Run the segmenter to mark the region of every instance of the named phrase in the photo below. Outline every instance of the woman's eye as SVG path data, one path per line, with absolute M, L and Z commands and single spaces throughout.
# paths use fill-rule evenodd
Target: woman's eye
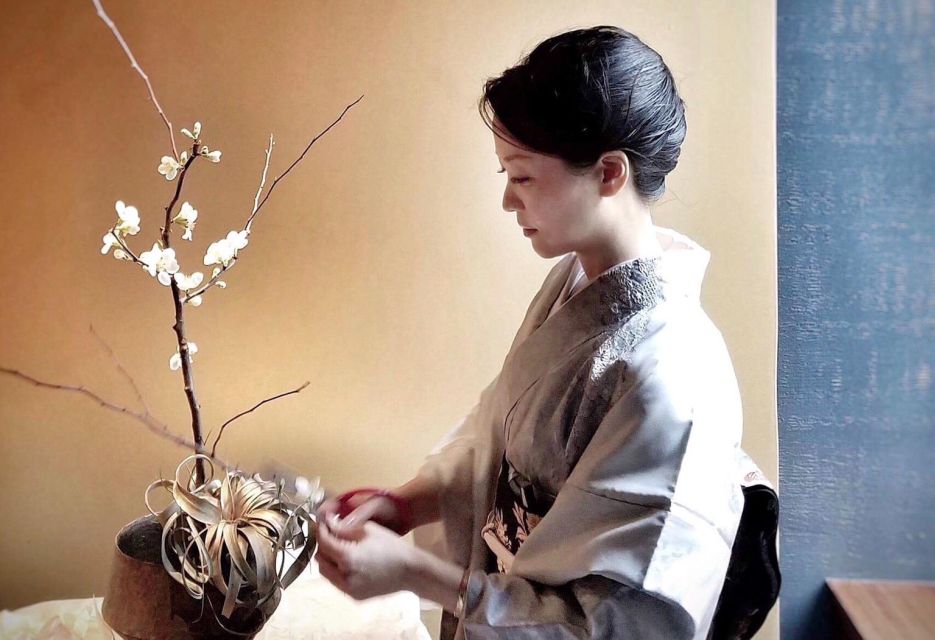
M 527 177 L 523 177 L 519 178 L 511 178 L 510 181 L 515 184 L 522 184 L 528 181 L 530 179 Z M 505 169 L 501 169 L 496 173 L 505 173 Z

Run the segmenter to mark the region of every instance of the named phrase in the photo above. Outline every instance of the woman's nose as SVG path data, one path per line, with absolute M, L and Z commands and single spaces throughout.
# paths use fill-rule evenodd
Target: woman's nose
M 504 192 L 502 203 L 502 208 L 507 212 L 514 212 L 522 209 L 522 202 L 507 188 Z

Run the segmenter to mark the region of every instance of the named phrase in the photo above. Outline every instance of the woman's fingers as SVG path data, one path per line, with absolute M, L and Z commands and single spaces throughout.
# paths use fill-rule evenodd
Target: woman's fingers
M 358 529 L 363 527 L 364 523 L 374 519 L 381 506 L 381 500 L 375 498 L 364 502 L 358 506 L 344 519 L 339 522 L 334 533 L 345 533 L 351 529 Z
M 319 522 L 329 521 L 332 516 L 339 515 L 340 505 L 339 501 L 335 498 L 329 498 L 322 503 L 317 509 L 316 514 Z
M 352 569 L 353 551 L 356 544 L 356 540 L 361 538 L 364 534 L 363 528 L 356 532 L 350 532 L 356 537 L 352 539 L 338 537 L 332 530 L 332 520 L 326 520 L 318 524 L 317 539 L 320 553 L 324 555 L 345 572 L 350 572 Z
M 370 504 L 369 499 L 373 497 L 373 493 L 369 491 L 362 491 L 341 501 L 340 496 L 327 499 L 319 506 L 316 512 L 319 520 L 328 522 L 335 533 L 340 533 L 346 528 L 368 520 L 374 516 L 375 509 L 372 504 L 361 511 L 364 506 Z M 356 516 L 345 523 L 343 519 L 347 518 L 352 512 Z M 334 515 L 343 520 L 336 522 L 332 521 Z
M 346 593 L 348 588 L 347 581 L 347 577 L 343 571 L 325 555 L 317 554 L 316 559 L 318 565 L 319 573 L 340 590 Z
M 338 537 L 333 530 L 330 521 L 319 522 L 317 533 L 318 549 L 317 557 L 321 574 L 339 589 L 357 600 L 399 591 L 406 583 L 409 547 L 397 534 L 373 521 L 362 523 L 358 540 L 354 541 Z
M 373 495 L 373 493 L 365 491 L 351 496 L 347 501 L 348 508 L 352 510 L 357 508 L 366 503 Z
M 341 496 L 328 499 L 317 510 L 318 523 L 326 523 L 333 536 L 344 540 L 359 541 L 364 535 L 364 526 L 369 522 L 374 522 L 395 531 L 398 524 L 398 515 L 396 503 L 384 496 L 374 495 L 374 490 L 362 489 L 357 493 L 349 492 L 343 500 Z

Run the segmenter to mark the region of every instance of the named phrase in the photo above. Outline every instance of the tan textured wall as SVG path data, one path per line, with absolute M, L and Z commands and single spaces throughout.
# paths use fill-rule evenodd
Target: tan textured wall
M 190 338 L 198 343 L 196 382 L 207 424 L 216 425 L 256 401 L 310 380 L 305 392 L 266 407 L 231 427 L 220 453 L 252 469 L 273 460 L 321 477 L 333 488 L 404 482 L 436 439 L 472 405 L 479 391 L 496 372 L 525 308 L 551 263 L 538 259 L 500 204 L 502 184 L 491 137 L 474 110 L 482 81 L 514 62 L 544 37 L 571 27 L 614 22 L 637 33 L 666 57 L 687 103 L 689 135 L 668 196 L 657 207 L 657 223 L 689 233 L 714 253 L 703 298 L 726 337 L 741 381 L 746 417 L 745 445 L 771 476 L 776 478 L 775 359 L 775 269 L 774 2 L 478 2 L 470 10 L 445 2 L 188 3 L 170 0 L 159 3 L 109 2 L 108 7 L 150 78 L 176 129 L 201 119 L 206 143 L 224 150 L 220 165 L 200 164 L 187 179 L 185 196 L 200 212 L 194 242 L 180 251 L 183 269 L 193 270 L 208 243 L 244 222 L 257 186 L 267 135 L 277 135 L 271 173 L 280 172 L 310 139 L 361 93 L 365 97 L 280 186 L 256 222 L 250 244 L 222 290 L 187 315 Z M 92 322 L 135 378 L 155 414 L 182 434 L 189 428 L 180 377 L 166 366 L 174 347 L 169 291 L 133 268 L 97 253 L 118 198 L 139 207 L 144 227 L 134 246 L 151 244 L 173 187 L 154 171 L 166 149 L 167 133 L 147 100 L 145 87 L 88 2 L 43 1 L 5 4 L 0 31 L 3 223 L 0 257 L 0 364 L 20 368 L 42 379 L 86 385 L 119 402 L 134 405 L 134 395 L 87 329 Z M 3 376 L 0 380 L 0 477 L 4 518 L 0 543 L 0 608 L 46 599 L 103 593 L 114 532 L 143 511 L 142 491 L 157 475 L 171 472 L 185 452 L 81 397 L 38 389 Z

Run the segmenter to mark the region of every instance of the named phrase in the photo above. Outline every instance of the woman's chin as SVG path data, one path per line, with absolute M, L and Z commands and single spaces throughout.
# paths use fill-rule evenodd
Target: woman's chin
M 536 237 L 533 235 L 532 246 L 535 253 L 542 258 L 549 259 L 564 255 L 565 252 L 559 250 L 546 244 L 536 241 Z

